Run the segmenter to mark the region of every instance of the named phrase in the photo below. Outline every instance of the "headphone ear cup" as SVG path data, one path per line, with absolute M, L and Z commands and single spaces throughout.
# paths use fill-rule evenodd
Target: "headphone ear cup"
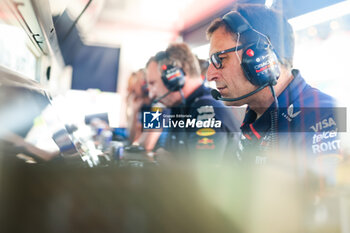
M 162 68 L 162 75 L 161 77 L 164 84 L 167 88 L 168 90 L 173 91 L 177 91 L 181 89 L 184 86 L 185 82 L 185 75 L 184 71 L 180 68 L 176 66 L 170 65 L 163 65 Z
M 242 57 L 242 63 L 241 65 L 243 70 L 246 77 L 253 85 L 258 86 L 262 86 L 268 83 L 275 86 L 276 81 L 280 75 L 280 69 L 279 69 L 277 56 L 269 44 L 263 43 L 255 43 L 248 46 L 244 51 Z
M 149 91 L 147 83 L 145 82 L 142 86 L 141 88 L 143 97 L 148 97 L 149 93 Z

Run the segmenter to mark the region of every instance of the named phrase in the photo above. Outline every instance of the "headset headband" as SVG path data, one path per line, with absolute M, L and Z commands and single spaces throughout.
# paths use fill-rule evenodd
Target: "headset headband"
M 168 59 L 169 58 L 167 52 L 165 51 L 161 51 L 159 52 L 155 55 L 155 59 L 157 62 L 158 63 L 163 60 L 166 59 Z
M 245 42 L 249 45 L 251 42 L 255 43 L 255 41 L 260 41 L 260 38 L 264 38 L 266 42 L 274 52 L 276 55 L 279 61 L 283 64 L 283 62 L 280 56 L 274 48 L 268 36 L 260 32 L 251 26 L 249 22 L 240 13 L 236 11 L 232 11 L 224 15 L 222 19 L 230 28 L 233 32 L 239 34 L 246 33 L 250 33 L 244 38 L 249 40 Z
M 243 33 L 247 31 L 252 30 L 252 26 L 249 23 L 240 13 L 236 12 L 230 12 L 226 14 L 225 14 L 223 18 L 224 22 L 230 27 L 233 32 L 242 34 Z

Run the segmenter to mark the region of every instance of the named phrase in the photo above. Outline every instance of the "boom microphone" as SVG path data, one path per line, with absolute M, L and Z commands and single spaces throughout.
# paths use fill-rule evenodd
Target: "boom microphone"
M 157 103 L 161 100 L 167 96 L 172 92 L 170 91 L 167 92 L 167 93 L 156 99 L 152 101 L 152 105 L 153 105 Z
M 220 92 L 214 89 L 212 89 L 211 92 L 212 97 L 217 100 L 220 100 L 222 98 Z
M 211 90 L 211 94 L 214 99 L 224 101 L 237 101 L 248 97 L 255 94 L 256 93 L 260 91 L 269 85 L 271 84 L 267 83 L 266 83 L 255 90 L 245 95 L 235 98 L 223 98 L 220 93 L 220 92 L 214 89 Z

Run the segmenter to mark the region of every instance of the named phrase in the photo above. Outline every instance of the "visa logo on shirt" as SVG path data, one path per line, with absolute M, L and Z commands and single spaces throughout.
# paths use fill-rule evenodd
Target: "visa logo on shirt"
M 327 118 L 329 119 L 323 119 L 322 121 L 318 122 L 313 126 L 309 127 L 315 132 L 318 132 L 324 129 L 328 128 L 332 126 L 336 126 L 336 123 L 332 117 Z

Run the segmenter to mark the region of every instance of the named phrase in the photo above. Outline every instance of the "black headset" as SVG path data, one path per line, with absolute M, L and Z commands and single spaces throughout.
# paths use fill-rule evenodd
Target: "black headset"
M 182 68 L 172 64 L 164 64 L 162 65 L 161 66 L 161 78 L 164 84 L 169 91 L 173 92 L 181 90 L 185 83 L 185 73 Z M 155 57 L 156 62 L 160 65 L 161 61 L 166 59 L 170 60 L 170 59 L 166 51 L 161 51 L 156 54 Z
M 234 11 L 228 13 L 223 17 L 223 21 L 230 27 L 233 32 L 240 36 L 244 34 L 248 35 L 244 38 L 249 38 L 254 41 L 250 43 L 245 42 L 243 50 L 241 65 L 243 70 L 246 77 L 253 85 L 260 86 L 271 85 L 275 85 L 278 78 L 280 74 L 280 70 L 278 64 L 278 59 L 270 41 L 267 36 L 254 29 L 244 17 L 239 13 Z
M 275 98 L 273 87 L 277 82 L 278 77 L 280 76 L 280 72 L 277 55 L 274 50 L 270 41 L 267 36 L 254 29 L 244 17 L 239 12 L 232 11 L 223 16 L 223 20 L 237 36 L 237 40 L 238 42 L 242 34 L 246 34 L 244 37 L 245 41 L 248 37 L 250 42 L 244 41 L 243 46 L 243 51 L 241 65 L 246 78 L 254 85 L 259 87 L 257 89 L 240 97 L 232 98 L 223 98 L 219 92 L 213 89 L 211 93 L 214 99 L 225 101 L 237 101 L 248 97 L 264 89 L 265 87 L 270 86 L 273 95 Z
M 244 41 L 243 46 L 244 46 L 242 55 L 241 66 L 247 79 L 254 85 L 259 87 L 257 89 L 245 95 L 235 98 L 222 98 L 220 93 L 213 89 L 211 93 L 216 100 L 231 101 L 237 101 L 248 97 L 260 91 L 269 85 L 273 97 L 274 97 L 275 108 L 271 112 L 271 130 L 272 134 L 271 137 L 272 145 L 275 146 L 278 144 L 277 132 L 278 116 L 278 100 L 273 87 L 277 83 L 280 73 L 277 56 L 268 37 L 253 28 L 245 18 L 240 13 L 233 11 L 224 15 L 223 20 L 237 36 L 237 41 L 239 41 L 241 35 L 245 33 L 244 40 L 249 39 L 251 42 Z

